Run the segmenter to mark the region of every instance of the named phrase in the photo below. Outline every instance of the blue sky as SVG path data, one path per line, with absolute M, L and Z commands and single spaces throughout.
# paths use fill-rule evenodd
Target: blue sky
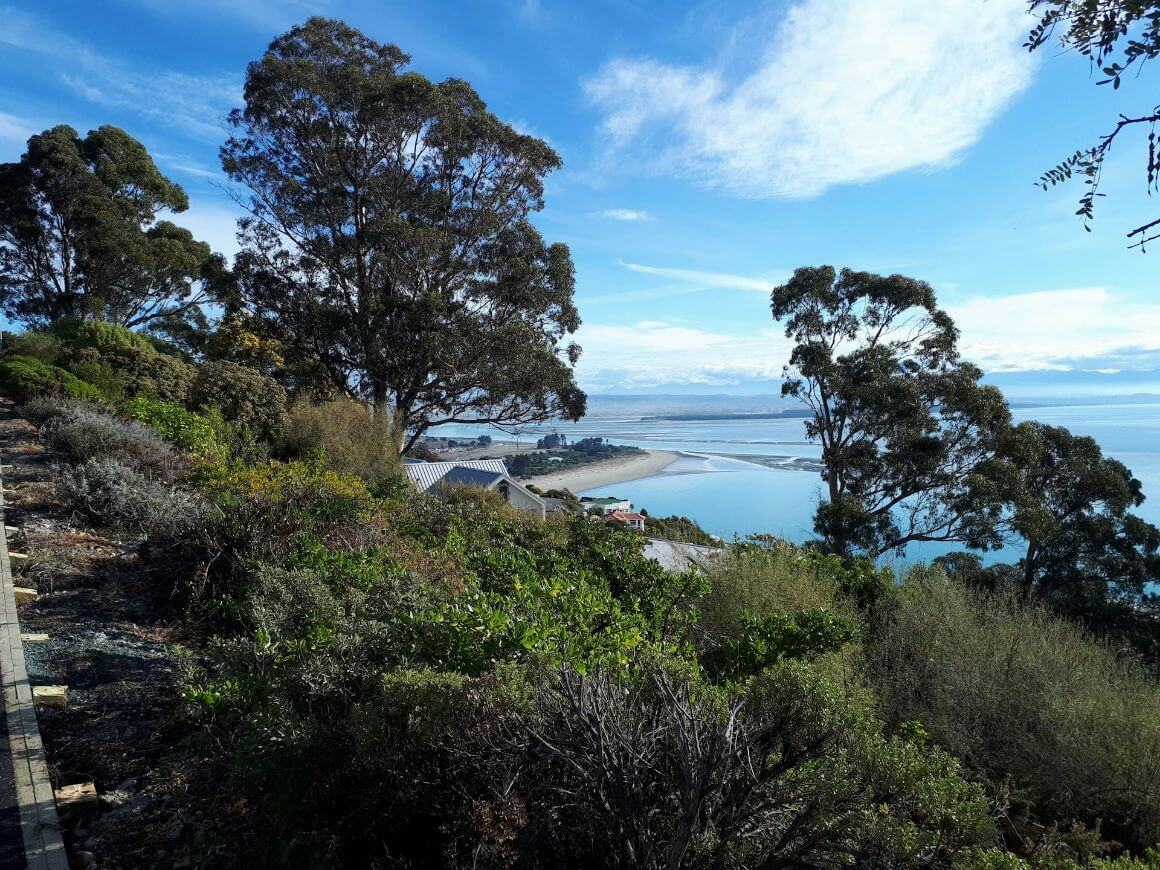
M 1102 132 L 1117 114 L 1151 106 L 1152 71 L 1118 91 L 1096 86 L 1083 59 L 1051 50 L 1029 57 L 1020 47 L 1027 28 L 1022 0 L 818 0 L 704 3 L 519 0 L 408 3 L 319 0 L 32 2 L 6 5 L 0 0 L 0 160 L 17 160 L 27 135 L 61 122 L 84 131 L 106 122 L 122 126 L 146 144 L 165 173 L 185 186 L 194 205 L 180 220 L 223 252 L 232 252 L 235 209 L 223 191 L 217 155 L 225 112 L 239 103 L 245 68 L 277 34 L 314 13 L 342 17 L 374 38 L 398 44 L 428 77 L 468 79 L 498 115 L 555 145 L 566 167 L 551 178 L 539 224 L 548 238 L 569 243 L 577 266 L 582 385 L 595 392 L 765 392 L 785 361 L 787 343 L 768 313 L 768 289 L 800 265 L 834 264 L 930 280 L 962 329 L 964 351 L 989 371 L 1050 373 L 1062 380 L 1148 383 L 1160 365 L 1160 303 L 1155 292 L 1155 257 L 1128 250 L 1122 232 L 1155 215 L 1143 190 L 1141 142 L 1119 144 L 1105 175 L 1106 200 L 1089 235 L 1074 216 L 1078 186 L 1042 193 L 1032 183 L 1045 168 Z

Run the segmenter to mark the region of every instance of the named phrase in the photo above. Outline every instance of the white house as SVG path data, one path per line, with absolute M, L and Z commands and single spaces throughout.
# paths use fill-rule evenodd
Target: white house
M 403 469 L 417 490 L 438 494 L 442 487 L 448 485 L 461 485 L 476 486 L 501 492 L 508 503 L 517 508 L 528 511 L 543 519 L 546 515 L 545 501 L 509 476 L 503 460 L 471 460 L 436 462 L 404 462 Z
M 599 508 L 602 515 L 606 516 L 616 511 L 632 512 L 633 506 L 630 500 L 616 497 L 583 497 L 579 500 L 586 511 L 592 508 Z

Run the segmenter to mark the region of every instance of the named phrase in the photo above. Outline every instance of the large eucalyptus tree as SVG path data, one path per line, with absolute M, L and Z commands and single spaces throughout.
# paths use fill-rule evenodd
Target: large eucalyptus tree
M 263 57 L 248 67 L 244 107 L 231 113 L 232 134 L 222 149 L 223 168 L 240 187 L 239 199 L 250 214 L 240 223 L 243 248 L 236 265 L 243 305 L 273 328 L 281 339 L 324 366 L 335 386 L 372 402 L 377 412 L 392 414 L 404 450 L 431 426 L 451 422 L 514 426 L 555 416 L 579 418 L 586 402 L 572 375 L 580 349 L 565 340 L 581 323 L 573 302 L 574 268 L 565 244 L 547 244 L 528 218 L 543 206 L 544 176 L 560 166 L 560 158 L 545 142 L 517 131 L 494 116 L 471 86 L 458 78 L 436 83 L 407 68 L 409 59 L 398 47 L 374 41 L 341 21 L 313 18 L 274 40 Z

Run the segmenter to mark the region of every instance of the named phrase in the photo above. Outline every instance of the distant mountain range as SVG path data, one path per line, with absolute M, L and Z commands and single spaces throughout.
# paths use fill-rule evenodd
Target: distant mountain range
M 647 417 L 689 420 L 799 415 L 802 409 L 800 403 L 780 397 L 781 380 L 739 382 L 721 393 L 721 386 L 691 385 L 663 388 L 664 392 L 642 392 L 589 395 L 588 418 Z M 1147 403 L 1160 402 L 1160 370 L 1100 372 L 1074 370 L 989 373 L 984 380 L 1001 388 L 1014 406 L 1027 406 L 1069 404 Z

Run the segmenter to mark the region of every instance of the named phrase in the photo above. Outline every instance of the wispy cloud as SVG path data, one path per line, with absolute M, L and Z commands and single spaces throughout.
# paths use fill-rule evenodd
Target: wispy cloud
M 0 142 L 10 142 L 23 143 L 36 131 L 34 125 L 27 119 L 8 113 L 0 112 Z
M 1160 302 L 1137 302 L 1104 287 L 1041 291 L 1002 297 L 967 296 L 946 307 L 961 331 L 960 346 L 964 356 L 991 373 L 1028 372 L 1128 372 L 1160 369 Z M 723 388 L 778 378 L 793 346 L 776 322 L 754 332 L 709 329 L 657 318 L 629 324 L 587 323 L 577 335 L 585 351 L 579 371 L 586 387 L 602 391 L 683 384 L 706 384 Z
M 778 378 L 790 347 L 783 335 L 773 327 L 756 335 L 739 335 L 702 329 L 664 321 L 641 321 L 630 325 L 593 323 L 584 325 L 576 336 L 585 351 L 579 367 L 579 380 L 587 388 L 599 391 L 620 388 L 660 387 L 681 384 L 705 384 L 726 388 L 748 381 Z
M 638 149 L 651 165 L 691 177 L 707 185 L 746 197 L 814 197 L 834 185 L 865 182 L 907 169 L 944 166 L 958 159 L 994 117 L 1029 84 L 1034 63 L 1020 44 L 1028 26 L 1025 0 L 875 0 L 798 0 L 771 30 L 762 19 L 739 24 L 737 40 L 765 43 L 756 67 L 732 76 L 727 53 L 704 67 L 680 66 L 649 58 L 622 58 L 611 61 L 583 83 L 588 98 L 603 111 L 602 131 L 612 151 Z
M 170 0 L 126 0 L 136 5 L 157 14 L 173 16 L 195 14 L 204 15 L 208 9 L 217 14 L 224 14 L 244 21 L 264 30 L 280 29 L 301 21 L 313 14 L 323 14 L 334 11 L 336 4 L 333 0 L 246 0 L 242 3 L 235 0 L 203 0 L 198 4 L 177 3 Z
M 648 221 L 654 219 L 648 211 L 624 208 L 604 209 L 600 214 L 601 217 L 608 219 L 627 222 L 631 222 Z
M 735 274 L 679 268 L 659 267 L 621 261 L 620 265 L 633 272 L 667 278 L 698 289 L 730 289 L 756 291 L 768 294 L 785 276 L 772 277 L 739 275 Z
M 973 297 L 945 305 L 961 331 L 960 346 L 964 355 L 989 371 L 1054 370 L 1126 368 L 1153 368 L 1160 362 L 1160 303 L 1134 301 L 1107 288 L 1095 287 L 1030 292 L 1002 297 Z
M 0 43 L 51 59 L 63 82 L 88 101 L 104 107 L 131 111 L 161 126 L 174 127 L 208 142 L 222 139 L 222 119 L 228 110 L 242 101 L 241 79 L 234 75 L 195 76 L 163 69 L 139 67 L 98 53 L 86 44 L 52 27 L 29 13 L 10 7 L 0 7 L 0 16 L 6 23 L 0 30 Z

